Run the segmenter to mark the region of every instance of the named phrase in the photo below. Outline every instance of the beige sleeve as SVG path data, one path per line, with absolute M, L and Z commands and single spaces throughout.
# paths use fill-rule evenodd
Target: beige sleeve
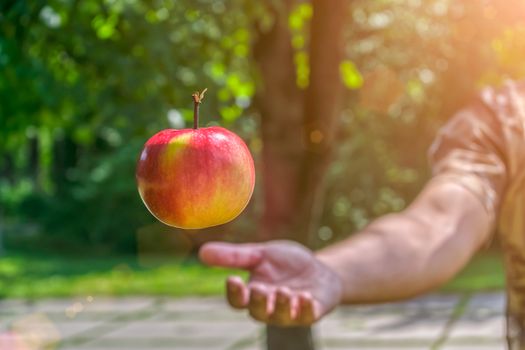
M 505 162 L 504 140 L 501 132 L 501 126 L 489 110 L 480 105 L 472 105 L 456 114 L 439 132 L 429 151 L 429 157 L 432 169 L 433 181 L 452 181 L 460 184 L 477 196 L 487 211 L 494 223 L 498 215 L 499 206 L 506 184 L 507 172 Z

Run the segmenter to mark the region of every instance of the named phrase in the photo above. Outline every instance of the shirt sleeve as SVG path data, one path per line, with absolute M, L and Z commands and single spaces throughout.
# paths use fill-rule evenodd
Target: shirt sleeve
M 506 184 L 506 168 L 504 146 L 505 142 L 501 129 L 501 125 L 494 114 L 481 103 L 475 103 L 455 114 L 452 118 L 439 132 L 429 151 L 429 157 L 434 181 L 452 181 L 463 186 L 477 196 L 494 224 L 498 214 L 500 204 Z

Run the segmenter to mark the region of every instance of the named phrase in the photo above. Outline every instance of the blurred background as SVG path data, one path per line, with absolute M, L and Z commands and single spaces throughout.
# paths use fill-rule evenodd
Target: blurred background
M 220 293 L 227 271 L 201 267 L 194 257 L 199 245 L 208 240 L 255 241 L 286 237 L 317 248 L 348 236 L 379 215 L 404 209 L 429 177 L 426 152 L 438 128 L 485 85 L 499 85 L 506 80 L 525 76 L 525 2 L 518 0 L 495 1 L 403 0 L 306 1 L 188 0 L 4 0 L 0 2 L 0 297 L 37 297 L 102 294 L 154 294 L 187 295 Z M 255 195 L 243 215 L 230 224 L 197 232 L 172 229 L 157 223 L 141 202 L 135 184 L 135 164 L 143 143 L 160 129 L 192 127 L 192 92 L 209 88 L 201 110 L 201 126 L 221 125 L 236 132 L 246 141 L 256 161 L 257 179 Z M 461 277 L 446 288 L 501 288 L 504 280 L 496 249 L 485 251 Z

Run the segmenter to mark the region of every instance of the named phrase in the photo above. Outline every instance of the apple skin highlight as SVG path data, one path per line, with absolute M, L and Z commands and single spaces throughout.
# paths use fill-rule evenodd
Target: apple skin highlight
M 199 229 L 223 224 L 236 218 L 247 205 L 253 192 L 255 181 L 255 172 L 253 159 L 244 141 L 234 133 L 220 127 L 177 130 L 169 129 L 161 131 L 153 136 L 146 142 L 137 164 L 136 176 L 139 193 L 148 210 L 160 221 L 171 226 L 186 229 Z

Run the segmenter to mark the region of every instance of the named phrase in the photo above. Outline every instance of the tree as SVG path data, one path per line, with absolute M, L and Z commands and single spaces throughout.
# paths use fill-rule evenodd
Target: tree
M 339 69 L 343 56 L 344 25 L 348 8 L 346 0 L 329 1 L 314 0 L 310 6 L 303 4 L 304 11 L 314 11 L 309 28 L 308 64 L 310 74 L 305 88 L 297 85 L 297 53 L 292 46 L 292 37 L 288 22 L 296 1 L 288 0 L 276 3 L 269 2 L 268 6 L 273 16 L 273 22 L 270 28 L 263 28 L 262 24 L 258 23 L 256 40 L 253 48 L 254 58 L 261 72 L 262 87 L 259 92 L 257 103 L 261 116 L 261 130 L 263 142 L 262 156 L 264 189 L 264 207 L 260 235 L 262 239 L 289 238 L 306 244 L 312 237 L 311 231 L 319 222 L 323 199 L 323 182 L 335 143 L 335 132 L 338 124 L 343 90 Z
M 247 140 L 260 167 L 257 196 L 240 221 L 243 229 L 259 222 L 261 239 L 284 237 L 316 244 L 316 235 L 325 243 L 346 236 L 375 216 L 402 209 L 427 177 L 425 152 L 438 126 L 482 84 L 497 84 L 505 77 L 523 77 L 522 21 L 518 18 L 524 5 L 519 0 L 475 2 L 442 0 L 418 1 L 407 0 L 332 2 L 290 0 L 255 2 L 245 0 L 117 1 L 50 1 L 8 0 L 0 3 L 0 205 L 7 220 L 6 239 L 11 223 L 35 223 L 44 239 L 77 241 L 97 247 L 101 244 L 128 252 L 134 245 L 133 231 L 153 221 L 139 202 L 132 176 L 136 155 L 147 136 L 174 123 L 179 127 L 191 118 L 191 92 L 208 86 L 210 93 L 203 109 L 203 123 L 221 123 L 234 130 Z M 254 239 L 252 231 L 231 228 L 230 232 L 247 232 L 242 239 Z M 90 216 L 75 216 L 80 211 Z
M 313 0 L 311 6 L 313 14 L 309 29 L 309 77 L 305 92 L 297 83 L 295 55 L 288 21 L 295 2 L 288 0 L 275 4 L 267 3 L 273 15 L 273 22 L 270 28 L 263 28 L 259 22 L 253 56 L 261 72 L 262 87 L 257 100 L 261 118 L 261 129 L 263 144 L 262 156 L 264 189 L 264 211 L 260 228 L 260 238 L 267 240 L 279 238 L 292 239 L 305 244 L 311 243 L 314 237 L 312 233 L 319 223 L 324 194 L 324 179 L 335 144 L 335 133 L 341 110 L 341 98 L 343 90 L 339 69 L 343 56 L 343 39 L 347 2 L 343 0 L 326 1 L 322 0 Z M 270 326 L 267 330 L 268 349 L 309 349 L 313 347 L 310 328 L 287 329 Z
M 132 252 L 135 248 L 135 231 L 153 221 L 138 198 L 133 174 L 137 155 L 143 142 L 155 132 L 174 124 L 180 127 L 191 120 L 191 92 L 204 87 L 214 91 L 204 107 L 202 125 L 209 123 L 223 123 L 232 126 L 251 99 L 254 88 L 248 77 L 249 65 L 247 59 L 249 34 L 245 28 L 248 21 L 241 10 L 244 1 L 210 1 L 109 2 L 96 0 L 76 1 L 21 1 L 4 1 L 0 5 L 0 192 L 0 205 L 11 222 L 21 225 L 12 231 L 23 231 L 25 222 L 37 224 L 40 238 L 49 241 L 48 245 L 67 245 L 70 249 L 87 244 L 93 248 Z M 235 10 L 225 16 L 232 3 Z M 210 112 L 220 111 L 219 118 Z

